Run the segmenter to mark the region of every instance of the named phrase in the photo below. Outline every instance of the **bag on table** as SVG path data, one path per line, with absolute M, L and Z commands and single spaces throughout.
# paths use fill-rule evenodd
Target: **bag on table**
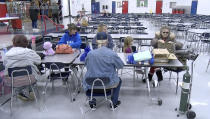
M 66 44 L 61 44 L 63 45 L 58 45 L 58 47 L 56 49 L 56 53 L 59 54 L 70 54 L 74 53 L 74 52 L 71 46 L 70 46 Z

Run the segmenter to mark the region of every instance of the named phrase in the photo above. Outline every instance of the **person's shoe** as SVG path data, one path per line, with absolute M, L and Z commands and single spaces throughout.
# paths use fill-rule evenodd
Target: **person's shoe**
M 29 98 L 30 100 L 34 100 L 35 98 L 34 93 L 33 92 L 29 92 Z
M 159 87 L 159 82 L 157 80 L 153 80 L 152 85 L 154 88 Z
M 29 101 L 29 98 L 25 95 L 22 93 L 20 93 L 16 96 L 23 101 Z
M 119 108 L 120 103 L 121 105 L 121 100 L 120 102 L 118 99 L 117 104 L 113 104 L 113 108 L 116 109 L 118 106 Z M 110 103 L 110 109 L 112 109 L 112 105 Z
M 162 81 L 163 79 L 162 73 L 161 70 L 157 70 L 156 72 L 157 78 L 158 76 L 158 81 Z
M 153 81 L 152 80 L 153 75 L 152 74 L 148 74 L 148 77 L 149 81 Z M 146 79 L 143 79 L 142 82 L 145 83 L 146 83 Z
M 89 101 L 89 103 L 91 110 L 96 110 L 96 99 L 94 97 L 93 99 Z
M 66 85 L 67 83 L 68 78 L 66 79 L 61 80 L 63 81 L 63 85 Z

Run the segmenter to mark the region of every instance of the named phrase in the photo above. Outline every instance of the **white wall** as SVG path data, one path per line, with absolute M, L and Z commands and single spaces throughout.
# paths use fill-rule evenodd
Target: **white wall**
M 70 0 L 70 4 L 71 14 L 73 16 L 75 16 L 79 13 L 77 12 L 82 10 L 82 6 L 84 3 L 84 7 L 86 11 L 89 11 L 85 13 L 87 14 L 91 13 L 91 0 Z M 64 0 L 62 1 L 66 1 L 68 0 Z
M 176 0 L 163 0 L 162 11 L 162 13 L 172 13 L 172 8 L 170 8 L 170 2 L 174 2 Z
M 156 0 L 148 0 L 148 7 L 137 7 L 137 0 L 128 0 L 128 13 L 150 13 L 151 10 L 153 13 L 154 13 L 156 9 Z
M 69 7 L 68 0 L 61 0 L 62 10 L 62 17 L 67 16 L 69 16 Z
M 192 0 L 174 0 L 178 3 L 175 5 L 180 6 L 191 6 Z
M 197 13 L 197 14 L 206 15 L 210 15 L 210 0 L 198 0 Z
M 107 11 L 105 12 L 112 13 L 112 0 L 103 0 L 105 1 L 101 0 L 100 3 L 100 12 L 103 12 L 103 5 L 108 5 L 108 9 L 104 9 Z
M 158 0 L 148 0 L 148 7 L 137 7 L 137 0 L 128 0 L 128 13 L 151 13 L 149 12 L 155 13 L 156 11 L 156 1 Z M 172 8 L 170 8 L 170 2 L 176 2 L 176 5 L 179 6 L 191 6 L 191 4 L 192 0 L 163 0 L 162 13 L 172 13 Z M 112 13 L 112 1 L 116 1 L 116 13 L 122 13 L 122 7 L 118 8 L 118 2 L 121 2 L 121 6 L 122 5 L 122 1 L 126 1 L 124 0 L 97 0 L 95 1 L 100 2 L 100 8 L 102 11 L 102 6 L 104 5 L 108 5 L 108 12 Z
M 150 13 L 151 10 L 154 14 L 156 10 L 156 0 L 148 0 L 148 7 L 146 8 L 142 8 L 136 7 L 136 0 L 128 0 L 128 12 L 131 13 Z M 82 9 L 82 4 L 84 4 L 85 8 L 86 11 L 90 11 L 87 13 L 91 13 L 91 0 L 70 0 L 71 8 L 71 15 L 75 16 L 79 13 L 76 13 Z M 172 9 L 168 7 L 170 7 L 170 2 L 176 2 L 176 6 L 186 6 L 191 7 L 192 1 L 193 0 L 163 0 L 163 5 L 162 12 L 165 13 L 172 13 Z M 209 4 L 210 6 L 210 0 L 198 0 L 198 3 L 197 14 L 210 15 Z M 104 5 L 108 5 L 108 10 L 107 10 L 110 14 L 112 11 L 112 1 L 116 1 L 116 13 L 122 13 L 122 7 L 118 8 L 117 3 L 120 1 L 122 5 L 122 1 L 124 0 L 96 0 L 96 2 L 100 2 L 100 11 L 102 11 L 102 6 Z M 68 1 L 66 0 L 62 0 L 63 8 L 62 7 L 63 16 L 68 15 Z

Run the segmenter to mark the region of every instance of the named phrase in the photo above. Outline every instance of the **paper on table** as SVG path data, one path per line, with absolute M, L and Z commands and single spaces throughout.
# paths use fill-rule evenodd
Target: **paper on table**
M 133 56 L 135 61 L 143 61 L 148 60 L 152 58 L 151 53 L 150 51 L 142 51 L 144 52 L 140 52 L 133 54 Z

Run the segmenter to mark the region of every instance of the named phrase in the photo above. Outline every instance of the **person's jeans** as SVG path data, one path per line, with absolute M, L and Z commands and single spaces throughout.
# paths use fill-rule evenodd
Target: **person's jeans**
M 37 20 L 33 21 L 32 19 L 32 28 L 37 28 Z
M 113 89 L 113 93 L 111 99 L 114 105 L 116 105 L 118 101 L 119 94 L 122 81 L 120 77 L 119 78 L 120 80 L 118 86 L 117 87 Z
M 53 19 L 54 23 L 56 19 L 57 20 L 57 24 L 59 24 L 59 18 L 58 14 L 52 14 Z

